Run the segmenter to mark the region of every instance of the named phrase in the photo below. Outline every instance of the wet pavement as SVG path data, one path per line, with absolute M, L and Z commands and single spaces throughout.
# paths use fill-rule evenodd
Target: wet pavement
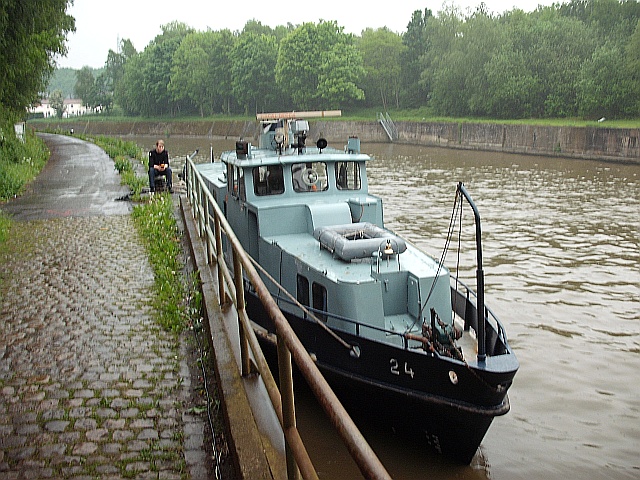
M 130 217 L 130 203 L 115 200 L 127 192 L 106 153 L 94 145 L 69 137 L 46 135 L 45 139 L 52 153 L 49 163 L 25 195 L 0 207 L 16 219 L 9 238 L 0 255 L 0 479 L 60 478 L 71 479 L 106 478 L 176 479 L 209 477 L 204 420 L 190 411 L 193 389 L 188 360 L 188 338 L 165 332 L 156 325 L 147 299 L 154 280 L 145 249 Z

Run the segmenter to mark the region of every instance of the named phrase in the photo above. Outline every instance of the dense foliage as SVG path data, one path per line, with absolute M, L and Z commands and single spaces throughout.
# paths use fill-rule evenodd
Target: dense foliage
M 488 11 L 482 2 L 476 10 L 464 12 L 448 3 L 435 16 L 431 10 L 413 12 L 404 33 L 367 29 L 359 36 L 347 35 L 337 23 L 324 21 L 270 28 L 252 19 L 241 32 L 221 31 L 197 32 L 180 23 L 169 24 L 141 53 L 129 52 L 127 57 L 109 51 L 110 60 L 120 55 L 122 75 L 103 82 L 113 91 L 113 100 L 126 114 L 148 116 L 185 114 L 247 113 L 281 109 L 337 108 L 420 109 L 433 115 L 496 118 L 552 118 L 556 117 L 613 118 L 637 117 L 640 104 L 640 3 L 636 0 L 570 0 L 527 13 L 517 8 L 498 14 Z
M 48 158 L 48 152 L 42 143 L 28 130 L 21 139 L 16 137 L 14 123 L 24 120 L 26 109 L 31 103 L 39 99 L 55 66 L 56 55 L 66 54 L 65 42 L 67 33 L 74 30 L 74 19 L 66 14 L 67 0 L 0 0 L 0 64 L 3 70 L 0 80 L 0 202 L 19 194 L 25 185 L 39 173 Z M 8 227 L 7 217 L 1 216 L 0 221 L 0 242 Z
M 0 64 L 4 70 L 0 78 L 0 106 L 12 114 L 23 114 L 27 106 L 39 99 L 39 94 L 44 91 L 48 80 L 55 67 L 55 55 L 64 55 L 66 51 L 65 41 L 67 33 L 75 29 L 73 17 L 66 14 L 67 0 L 0 0 Z
M 0 124 L 0 201 L 4 201 L 21 193 L 24 186 L 40 172 L 49 156 L 49 152 L 43 143 L 30 131 L 25 132 L 23 140 L 16 137 L 13 124 Z

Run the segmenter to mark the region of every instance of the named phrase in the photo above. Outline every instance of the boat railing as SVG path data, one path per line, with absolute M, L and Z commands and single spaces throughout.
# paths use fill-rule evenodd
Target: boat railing
M 285 440 L 288 478 L 295 479 L 301 474 L 303 478 L 318 479 L 317 473 L 296 427 L 292 366 L 292 358 L 342 439 L 361 472 L 367 478 L 391 478 L 346 411 L 322 375 L 272 297 L 257 271 L 232 230 L 200 173 L 190 158 L 187 158 L 186 169 L 187 197 L 191 205 L 198 232 L 204 243 L 209 264 L 216 263 L 218 280 L 218 296 L 222 305 L 229 299 L 234 303 L 239 321 L 241 362 L 240 368 L 242 376 L 248 376 L 252 373 L 250 351 L 253 357 L 281 426 Z M 248 279 L 276 328 L 280 390 L 275 382 L 252 327 L 245 308 L 243 277 Z M 233 272 L 226 266 L 222 245 L 223 233 L 233 252 Z
M 397 337 L 404 346 L 405 349 L 409 349 L 408 340 L 403 332 L 393 331 L 373 325 L 360 322 L 351 318 L 314 308 L 309 306 L 303 307 L 309 312 L 319 318 L 320 317 L 338 321 L 347 324 L 352 325 L 355 336 L 360 337 L 363 329 L 374 331 L 389 337 Z M 279 303 L 285 303 L 292 306 L 297 306 L 297 303 L 284 296 L 274 294 L 275 300 Z M 303 317 L 311 321 L 307 312 L 303 312 Z
M 453 309 L 460 317 L 465 319 L 465 325 L 471 325 L 477 333 L 478 332 L 477 315 L 477 301 L 478 295 L 474 290 L 460 279 L 454 276 L 451 276 L 452 305 Z M 485 320 L 492 328 L 496 335 L 506 347 L 508 345 L 506 332 L 502 324 L 494 312 L 484 304 Z
M 360 337 L 364 329 L 377 332 L 385 336 L 391 341 L 388 342 L 395 345 L 402 344 L 405 350 L 413 349 L 409 338 L 404 334 L 412 332 L 401 332 L 389 330 L 385 328 L 360 322 L 351 318 L 314 308 L 309 306 L 304 306 L 305 310 L 320 318 L 342 322 L 353 327 L 354 336 Z M 469 316 L 468 305 L 473 307 L 472 311 L 475 315 L 475 300 L 477 297 L 476 293 L 462 281 L 458 280 L 458 286 L 465 290 L 461 292 L 458 288 L 457 294 L 453 292 L 456 286 L 452 285 L 452 302 L 460 302 L 459 308 L 456 309 L 461 311 L 460 317 L 465 319 L 465 309 L 467 309 L 466 315 Z M 496 332 L 496 336 L 506 347 L 507 343 L 505 330 L 500 322 L 493 312 L 485 305 L 485 317 L 492 327 L 492 331 Z M 295 307 L 297 303 L 284 296 L 275 294 L 274 298 L 278 304 L 284 303 Z M 469 322 L 477 333 L 477 322 L 474 314 L 473 321 Z M 417 332 L 421 329 L 421 325 L 418 321 L 416 327 Z M 391 339 L 398 337 L 398 342 L 393 342 Z M 306 312 L 303 312 L 303 317 L 308 319 Z M 487 342 L 493 346 L 493 342 Z M 455 311 L 457 306 L 453 305 Z

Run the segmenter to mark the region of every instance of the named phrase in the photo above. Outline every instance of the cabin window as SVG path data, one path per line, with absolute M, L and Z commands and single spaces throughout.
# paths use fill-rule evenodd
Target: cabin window
M 309 280 L 305 277 L 298 274 L 297 277 L 297 291 L 296 297 L 298 302 L 303 305 L 309 307 Z
M 245 201 L 246 199 L 246 193 L 244 177 L 244 169 L 239 167 L 237 167 L 237 172 L 236 176 L 238 185 L 238 195 L 240 199 L 241 200 Z
M 328 187 L 326 162 L 308 162 L 306 163 L 300 163 L 292 164 L 292 180 L 295 192 L 314 192 L 325 191 Z
M 360 190 L 361 186 L 360 170 L 357 162 L 336 162 L 335 166 L 336 184 L 338 189 L 343 190 Z
M 254 167 L 252 172 L 253 176 L 254 190 L 255 195 L 260 196 L 282 194 L 284 191 L 284 186 L 283 169 L 282 165 L 270 165 L 268 166 L 264 166 Z
M 231 165 L 227 164 L 227 186 L 233 196 L 237 196 L 237 190 L 238 188 L 236 175 L 235 177 L 234 173 L 234 167 Z
M 314 282 L 312 285 L 313 307 L 315 311 L 324 312 L 322 313 L 315 313 L 316 316 L 326 323 L 327 320 L 327 316 L 325 312 L 327 311 L 327 292 L 325 287 L 319 284 Z

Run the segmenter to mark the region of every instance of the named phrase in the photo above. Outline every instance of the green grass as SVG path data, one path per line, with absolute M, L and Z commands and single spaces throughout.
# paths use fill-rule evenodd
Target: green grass
M 4 201 L 21 194 L 25 186 L 37 176 L 44 166 L 49 157 L 49 152 L 44 143 L 31 132 L 27 132 L 23 143 L 13 134 L 6 134 L 4 129 L 0 125 L 0 201 Z
M 8 234 L 11 227 L 11 220 L 5 213 L 0 211 L 0 244 L 4 243 L 8 237 Z
M 0 123 L 0 202 L 6 201 L 23 193 L 24 189 L 40 172 L 49 158 L 49 152 L 45 144 L 32 131 L 28 130 L 25 135 L 23 143 L 12 133 L 13 125 L 8 122 Z M 6 241 L 11 224 L 11 218 L 0 211 L 0 244 Z
M 157 313 L 158 321 L 162 328 L 173 331 L 179 331 L 184 328 L 188 315 L 184 301 L 186 297 L 186 290 L 181 278 L 181 274 L 183 266 L 180 260 L 182 252 L 180 235 L 173 212 L 173 201 L 168 193 L 154 195 L 148 203 L 142 203 L 135 206 L 132 215 L 145 244 L 154 273 L 154 291 L 152 303 Z
M 173 211 L 173 202 L 169 193 L 160 194 L 142 199 L 140 194 L 147 180 L 136 175 L 135 162 L 145 162 L 146 153 L 133 142 L 105 136 L 90 137 L 80 136 L 102 147 L 114 161 L 114 165 L 120 174 L 122 183 L 129 186 L 133 194 L 131 199 L 138 204 L 134 206 L 132 217 L 146 247 L 150 263 L 154 272 L 154 290 L 152 304 L 156 313 L 156 319 L 163 329 L 176 332 L 181 331 L 187 323 L 189 312 L 186 300 L 188 297 L 182 273 L 183 265 L 181 261 L 182 253 L 181 237 Z
M 413 109 L 403 109 L 389 108 L 388 112 L 393 121 L 399 121 L 450 123 L 484 123 L 507 124 L 553 126 L 570 126 L 574 127 L 595 126 L 606 128 L 640 128 L 640 118 L 630 119 L 608 119 L 600 123 L 597 119 L 565 118 L 501 119 L 475 117 L 452 117 L 434 116 L 428 107 Z M 195 116 L 151 118 L 116 116 L 102 116 L 98 115 L 82 117 L 82 122 L 155 122 L 159 121 L 180 123 L 185 122 L 242 121 L 255 121 L 255 115 L 224 115 L 220 114 L 206 117 Z M 381 108 L 363 108 L 361 109 L 343 109 L 341 117 L 325 117 L 322 121 L 375 121 L 377 113 L 383 111 Z M 71 118 L 69 119 L 43 119 L 31 120 L 30 123 L 47 125 L 56 124 L 60 125 L 77 123 L 78 119 Z

